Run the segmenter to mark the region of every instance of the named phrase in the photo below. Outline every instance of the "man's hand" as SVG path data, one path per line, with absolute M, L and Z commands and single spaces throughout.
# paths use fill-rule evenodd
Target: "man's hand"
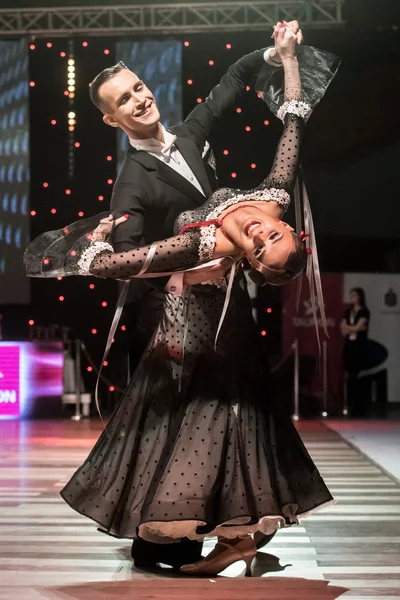
M 206 268 L 191 271 L 184 274 L 184 281 L 183 279 L 185 285 L 195 285 L 200 284 L 204 282 L 217 280 L 223 278 L 232 265 L 232 260 L 226 258 L 222 260 L 221 264 Z
M 286 28 L 291 30 L 296 36 L 297 40 L 297 44 L 300 45 L 303 43 L 303 34 L 300 28 L 298 21 L 294 20 L 286 23 Z M 274 48 L 270 53 L 270 58 L 277 62 L 281 62 L 280 56 L 279 56 Z M 275 39 L 275 37 L 280 28 L 281 24 L 279 21 L 274 27 L 273 30 L 272 38 Z

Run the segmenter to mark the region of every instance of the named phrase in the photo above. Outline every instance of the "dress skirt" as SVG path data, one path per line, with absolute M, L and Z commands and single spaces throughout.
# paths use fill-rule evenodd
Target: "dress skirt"
M 212 285 L 187 286 L 179 296 L 169 292 L 165 297 L 163 317 L 120 403 L 90 454 L 61 492 L 62 497 L 73 509 L 97 522 L 103 531 L 121 538 L 141 537 L 150 541 L 169 542 L 185 537 L 201 540 L 208 536 L 234 537 L 259 530 L 268 534 L 283 526 L 298 523 L 298 518 L 333 500 L 290 419 L 274 401 L 271 378 L 260 336 L 253 319 L 249 297 L 238 277 L 234 285 L 228 310 L 215 347 L 215 340 L 225 298 L 225 290 Z

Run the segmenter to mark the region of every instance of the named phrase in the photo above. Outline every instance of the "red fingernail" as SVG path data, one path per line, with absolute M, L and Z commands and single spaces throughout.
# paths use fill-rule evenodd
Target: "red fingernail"
M 130 215 L 126 214 L 125 213 L 124 218 L 128 219 L 130 217 L 128 216 Z

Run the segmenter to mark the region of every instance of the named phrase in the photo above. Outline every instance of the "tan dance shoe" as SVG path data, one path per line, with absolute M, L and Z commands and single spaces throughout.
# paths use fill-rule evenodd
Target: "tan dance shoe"
M 243 560 L 246 564 L 246 576 L 251 576 L 251 565 L 256 553 L 256 545 L 252 537 L 249 536 L 232 545 L 225 542 L 218 542 L 213 551 L 206 557 L 195 563 L 183 565 L 180 569 L 180 572 L 186 575 L 199 576 L 215 576 L 228 567 L 238 561 Z

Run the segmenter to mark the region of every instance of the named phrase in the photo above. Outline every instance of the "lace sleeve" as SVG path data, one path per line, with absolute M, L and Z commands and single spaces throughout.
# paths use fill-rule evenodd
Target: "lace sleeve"
M 92 275 L 102 278 L 125 279 L 133 277 L 162 276 L 179 271 L 184 271 L 205 262 L 199 259 L 199 252 L 200 236 L 199 231 L 192 231 L 158 242 L 146 247 L 120 253 L 102 252 L 96 255 L 90 264 L 89 271 Z
M 276 152 L 271 172 L 264 181 L 263 185 L 269 188 L 283 189 L 290 194 L 293 190 L 298 171 L 299 161 L 305 124 L 303 118 L 295 114 L 288 112 L 284 118 L 284 128 Z
M 284 122 L 284 128 L 279 142 L 271 172 L 265 181 L 267 187 L 283 189 L 290 194 L 293 189 L 297 175 L 302 140 L 304 127 L 304 121 L 311 111 L 309 105 L 302 101 L 302 90 L 300 74 L 297 59 L 293 59 L 290 63 L 285 63 L 284 76 L 284 101 L 279 110 L 277 116 Z

